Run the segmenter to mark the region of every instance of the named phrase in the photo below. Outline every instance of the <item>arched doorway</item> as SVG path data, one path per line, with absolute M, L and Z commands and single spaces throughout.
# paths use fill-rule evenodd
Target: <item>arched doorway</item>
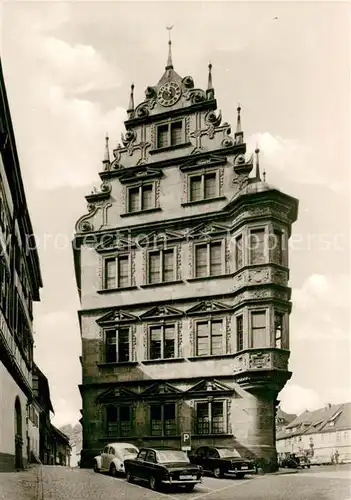
M 15 401 L 15 469 L 22 469 L 23 467 L 22 448 L 23 444 L 22 427 L 22 416 L 21 405 L 18 395 Z

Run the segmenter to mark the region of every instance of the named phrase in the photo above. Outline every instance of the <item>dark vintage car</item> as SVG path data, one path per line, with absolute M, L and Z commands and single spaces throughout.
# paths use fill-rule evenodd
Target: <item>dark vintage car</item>
M 294 453 L 293 453 L 286 455 L 280 462 L 280 467 L 285 468 L 310 468 L 311 464 L 310 460 L 307 456 L 303 455 L 297 455 Z
M 192 491 L 197 484 L 202 482 L 203 471 L 200 466 L 191 464 L 187 456 L 183 451 L 166 448 L 142 448 L 135 459 L 126 459 L 124 463 L 127 481 L 131 482 L 135 479 L 139 479 L 147 481 L 151 489 L 156 490 L 162 485 L 175 485 L 184 486 L 187 491 Z
M 204 471 L 212 473 L 215 477 L 220 478 L 226 474 L 235 476 L 237 478 L 242 478 L 247 474 L 252 474 L 257 472 L 254 462 L 251 460 L 243 458 L 236 449 L 232 449 L 223 447 L 200 446 L 190 458 L 191 462 L 201 466 Z

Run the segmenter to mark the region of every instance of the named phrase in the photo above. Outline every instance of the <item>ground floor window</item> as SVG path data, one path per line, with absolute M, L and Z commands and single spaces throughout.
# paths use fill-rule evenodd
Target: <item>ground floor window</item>
M 176 407 L 175 403 L 166 403 L 162 404 L 152 404 L 150 407 L 150 411 L 151 433 L 152 436 L 168 436 L 176 434 Z
M 225 401 L 211 401 L 209 402 L 200 402 L 196 403 L 196 434 L 220 434 L 226 432 L 225 411 Z
M 107 409 L 107 430 L 108 436 L 126 437 L 131 435 L 132 427 L 132 410 L 130 406 L 108 406 Z

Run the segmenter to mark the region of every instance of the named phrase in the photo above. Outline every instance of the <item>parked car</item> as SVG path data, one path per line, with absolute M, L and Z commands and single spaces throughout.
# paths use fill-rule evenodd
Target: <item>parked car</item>
M 106 446 L 102 451 L 100 455 L 94 457 L 94 471 L 97 472 L 104 471 L 108 471 L 112 476 L 116 476 L 118 472 L 119 473 L 125 473 L 125 468 L 124 463 L 125 459 L 132 458 L 138 455 L 138 448 L 132 444 L 120 442 L 118 443 L 111 443 Z
M 191 462 L 200 466 L 207 472 L 213 473 L 216 478 L 220 478 L 224 476 L 224 474 L 233 475 L 238 478 L 242 478 L 247 474 L 252 474 L 257 472 L 255 464 L 252 460 L 243 458 L 237 450 L 223 447 L 200 446 L 190 458 Z
M 310 468 L 311 464 L 310 460 L 307 456 L 303 455 L 296 455 L 295 453 L 291 453 L 281 460 L 281 465 L 279 465 L 283 468 L 306 468 L 304 467 Z
M 186 491 L 192 491 L 197 484 L 202 482 L 203 471 L 200 466 L 191 464 L 187 456 L 183 451 L 166 448 L 142 448 L 139 452 L 136 458 L 125 460 L 125 469 L 127 477 L 127 481 L 130 482 L 137 478 L 148 482 L 151 489 L 156 490 L 162 485 L 171 485 L 184 486 Z

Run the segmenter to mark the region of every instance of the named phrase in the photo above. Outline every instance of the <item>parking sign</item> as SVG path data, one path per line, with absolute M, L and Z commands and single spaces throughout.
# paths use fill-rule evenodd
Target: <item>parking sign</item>
M 181 449 L 184 451 L 190 451 L 191 449 L 191 433 L 189 432 L 183 432 L 181 435 Z

